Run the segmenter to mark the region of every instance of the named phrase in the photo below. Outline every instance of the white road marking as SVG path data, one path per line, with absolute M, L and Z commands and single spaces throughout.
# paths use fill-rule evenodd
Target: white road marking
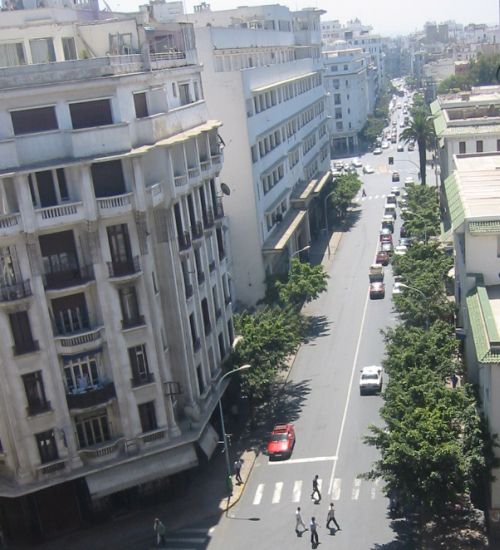
M 340 496 L 341 486 L 341 479 L 339 478 L 335 478 L 333 482 L 331 497 L 332 500 L 339 500 Z
M 381 478 L 377 478 L 374 483 L 374 484 L 371 489 L 371 498 L 372 500 L 376 498 L 376 495 L 377 491 L 379 488 Z
M 361 479 L 356 478 L 354 481 L 354 485 L 352 490 L 352 494 L 351 496 L 352 500 L 357 500 L 359 497 L 361 483 Z
M 275 504 L 280 502 L 282 489 L 283 487 L 283 482 L 276 482 L 274 491 L 272 499 L 272 503 Z
M 337 456 L 325 456 L 321 457 L 302 458 L 298 459 L 291 459 L 284 461 L 277 461 L 269 462 L 269 466 L 274 466 L 291 464 L 304 463 L 318 462 L 325 461 L 333 461 L 337 460 Z
M 295 502 L 299 502 L 300 500 L 302 488 L 302 484 L 303 484 L 302 480 L 298 480 L 294 482 L 293 492 L 293 496 L 292 501 Z
M 264 484 L 260 483 L 262 484 L 259 484 L 256 490 L 255 497 L 254 495 L 253 505 L 259 505 L 262 499 L 264 488 Z
M 318 479 L 318 487 L 321 494 L 322 486 L 322 479 Z
M 369 290 L 367 290 L 365 301 L 365 304 L 362 317 L 355 354 L 353 361 L 350 380 L 345 402 L 341 424 L 335 455 L 337 457 L 339 456 L 340 448 L 346 421 L 349 402 L 352 391 L 355 373 L 357 369 L 357 365 L 358 359 L 366 316 L 369 299 Z M 328 494 L 332 494 L 332 488 L 335 475 L 336 466 L 338 462 L 336 459 L 333 464 L 329 485 Z M 378 242 L 377 244 L 373 256 L 375 256 L 378 248 Z

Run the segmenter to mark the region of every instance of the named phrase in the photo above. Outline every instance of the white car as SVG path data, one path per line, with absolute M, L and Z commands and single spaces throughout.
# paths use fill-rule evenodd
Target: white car
M 391 193 L 397 196 L 401 195 L 400 194 L 400 188 L 397 186 L 392 186 L 391 189 Z
M 372 174 L 374 173 L 374 169 L 369 165 L 365 165 L 364 167 L 363 165 L 363 170 L 362 170 L 364 174 Z
M 384 149 L 388 149 L 389 147 L 389 142 L 387 141 L 383 141 L 381 145 L 381 148 Z
M 408 250 L 408 247 L 404 245 L 398 245 L 394 247 L 394 255 L 405 255 Z
M 397 148 L 397 152 L 404 152 L 404 146 L 401 142 L 400 144 L 398 144 Z
M 405 178 L 404 183 L 406 185 L 410 184 L 414 184 L 415 182 L 414 178 L 411 176 Z
M 378 147 L 374 149 L 373 152 L 374 155 L 378 155 L 382 154 L 382 149 L 379 147 Z
M 354 158 L 351 163 L 353 167 L 357 168 L 361 168 L 362 167 L 362 163 L 359 158 Z
M 382 389 L 383 381 L 383 370 L 381 366 L 366 366 L 361 369 L 361 374 L 359 383 L 360 393 L 362 395 L 366 393 L 380 393 Z

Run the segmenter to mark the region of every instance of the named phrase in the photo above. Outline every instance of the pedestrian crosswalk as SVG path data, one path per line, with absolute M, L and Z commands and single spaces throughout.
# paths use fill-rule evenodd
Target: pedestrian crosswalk
M 278 504 L 284 502 L 300 503 L 311 499 L 311 483 L 300 480 L 296 480 L 292 482 L 277 481 L 271 484 L 263 483 L 258 484 L 253 494 L 252 503 L 255 506 L 273 504 Z M 337 501 L 341 499 L 360 500 L 373 500 L 384 497 L 382 490 L 382 484 L 380 478 L 373 481 L 355 478 L 348 482 L 340 478 L 334 478 L 330 487 L 324 484 L 323 480 L 319 479 L 319 489 L 323 499 Z M 327 494 L 329 490 L 331 494 Z

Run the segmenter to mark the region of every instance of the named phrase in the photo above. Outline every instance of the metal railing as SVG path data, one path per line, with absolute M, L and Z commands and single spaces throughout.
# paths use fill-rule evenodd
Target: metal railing
M 138 256 L 133 256 L 135 257 L 122 261 L 115 261 L 107 262 L 108 267 L 109 277 L 113 278 L 116 277 L 121 277 L 138 273 L 141 271 L 140 261 Z
M 131 378 L 131 383 L 132 387 L 139 387 L 148 384 L 153 383 L 155 379 L 154 377 L 154 373 L 153 373 L 147 372 L 149 373 L 143 373 L 138 376 L 135 376 Z
M 189 232 L 188 231 L 184 231 L 178 235 L 178 239 L 179 247 L 180 250 L 188 250 L 191 246 L 191 237 Z
M 25 298 L 32 296 L 32 292 L 30 283 L 29 279 L 11 285 L 1 286 L 0 289 L 0 302 L 7 302 Z
M 215 221 L 214 218 L 214 214 L 212 208 L 207 208 L 206 211 L 203 211 L 203 222 L 205 229 L 208 229 L 214 226 Z

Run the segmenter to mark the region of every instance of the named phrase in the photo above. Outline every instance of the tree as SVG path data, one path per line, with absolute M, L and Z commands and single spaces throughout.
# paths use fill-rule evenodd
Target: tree
M 427 241 L 429 236 L 437 235 L 440 233 L 439 218 L 439 202 L 436 188 L 423 186 L 410 185 L 407 189 L 408 194 L 407 199 L 408 210 L 402 214 L 405 227 L 410 235 L 418 240 L 423 240 Z
M 360 132 L 360 138 L 367 143 L 374 143 L 377 137 L 379 137 L 386 125 L 385 119 L 376 118 L 371 115 L 367 117 L 367 120 L 364 126 Z
M 276 281 L 276 286 L 279 295 L 279 299 L 282 304 L 292 306 L 299 311 L 302 305 L 315 299 L 323 292 L 327 289 L 327 281 L 329 277 L 321 264 L 313 265 L 307 262 L 302 262 L 297 258 L 292 258 L 290 270 L 288 276 L 288 280 L 285 282 Z
M 481 86 L 498 84 L 497 70 L 500 65 L 500 54 L 478 54 L 477 60 L 471 60 L 464 73 L 449 76 L 440 83 L 438 90 L 438 94 L 444 94 L 458 90 L 463 91 L 470 90 L 472 86 Z
M 463 91 L 470 90 L 471 86 L 471 77 L 468 72 L 464 74 L 457 74 L 451 75 L 439 83 L 437 91 L 438 94 L 445 94 L 449 93 L 453 91 Z
M 354 174 L 344 174 L 336 178 L 333 191 L 330 192 L 329 197 L 329 202 L 337 217 L 341 219 L 345 217 L 347 210 L 353 199 L 359 191 L 362 184 L 358 176 Z
M 414 114 L 409 126 L 403 130 L 399 139 L 407 143 L 410 141 L 417 141 L 419 152 L 419 161 L 421 181 L 424 186 L 426 182 L 426 156 L 427 146 L 433 143 L 435 139 L 435 132 L 432 120 L 428 117 L 424 111 L 417 111 Z

